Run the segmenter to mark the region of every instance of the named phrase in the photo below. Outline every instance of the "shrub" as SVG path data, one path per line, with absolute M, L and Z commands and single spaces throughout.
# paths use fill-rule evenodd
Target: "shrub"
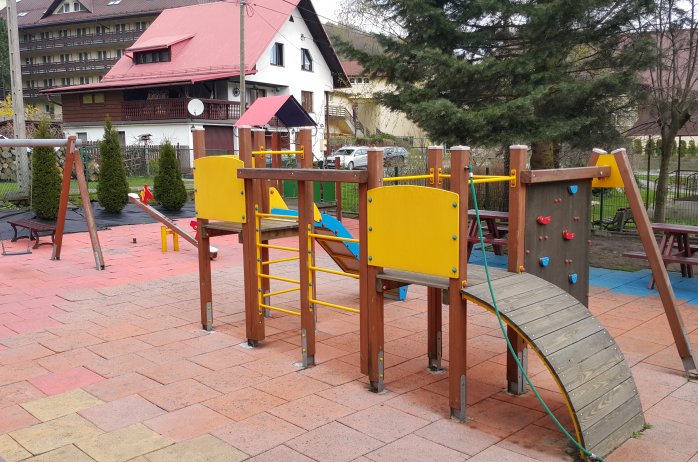
M 176 157 L 175 150 L 171 143 L 166 142 L 160 146 L 160 153 L 158 173 L 154 180 L 154 193 L 155 200 L 161 203 L 166 210 L 171 211 L 179 211 L 187 201 L 187 195 L 179 165 Z
M 654 155 L 655 145 L 653 140 L 650 136 L 646 141 L 645 148 L 645 155 L 650 156 Z
M 694 156 L 698 155 L 698 150 L 696 146 L 696 141 L 693 139 L 691 139 L 688 144 L 688 155 L 690 156 Z
M 105 121 L 105 129 L 104 136 L 99 145 L 101 161 L 99 182 L 97 188 L 97 196 L 99 202 L 105 210 L 111 213 L 119 213 L 128 202 L 128 198 L 129 186 L 127 180 L 117 131 L 113 129 L 111 121 L 108 117 Z
M 31 156 L 32 168 L 32 188 L 31 192 L 32 200 L 32 207 L 37 217 L 45 219 L 56 219 L 58 214 L 62 180 L 60 171 L 57 162 L 57 157 L 53 148 L 47 147 L 34 148 Z M 53 137 L 47 120 L 42 120 L 34 137 L 44 139 Z

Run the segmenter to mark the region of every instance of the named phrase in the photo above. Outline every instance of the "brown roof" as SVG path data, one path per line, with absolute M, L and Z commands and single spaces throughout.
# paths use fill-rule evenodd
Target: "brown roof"
M 137 16 L 157 15 L 164 9 L 222 1 L 220 0 L 122 0 L 117 4 L 108 5 L 113 0 L 79 0 L 89 11 L 58 14 L 48 14 L 62 2 L 58 0 L 23 0 L 17 3 L 17 10 L 19 14 L 26 12 L 26 15 L 18 17 L 18 24 L 20 29 L 44 27 L 53 25 L 86 22 L 100 20 L 114 19 Z

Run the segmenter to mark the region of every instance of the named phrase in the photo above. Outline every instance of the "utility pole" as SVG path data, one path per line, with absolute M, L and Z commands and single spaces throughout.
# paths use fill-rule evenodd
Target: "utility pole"
M 18 20 L 16 0 L 7 0 L 7 22 L 11 80 L 13 109 L 13 125 L 15 138 L 26 139 L 26 126 L 22 84 L 21 73 L 21 63 L 19 49 Z M 26 147 L 15 148 L 17 167 L 17 184 L 18 190 L 22 193 L 29 193 L 30 181 L 29 166 Z
M 240 113 L 241 117 L 245 113 L 246 107 L 246 92 L 245 69 L 245 0 L 240 0 Z

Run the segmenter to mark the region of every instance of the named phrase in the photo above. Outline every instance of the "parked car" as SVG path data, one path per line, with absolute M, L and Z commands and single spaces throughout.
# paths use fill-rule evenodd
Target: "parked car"
M 406 148 L 402 147 L 389 146 L 383 148 L 384 152 L 384 166 L 403 166 L 409 154 Z
M 334 168 L 333 161 L 335 157 L 340 157 L 340 163 L 341 167 L 351 170 L 361 168 L 367 168 L 367 162 L 368 146 L 345 146 L 332 153 L 329 159 L 328 168 Z

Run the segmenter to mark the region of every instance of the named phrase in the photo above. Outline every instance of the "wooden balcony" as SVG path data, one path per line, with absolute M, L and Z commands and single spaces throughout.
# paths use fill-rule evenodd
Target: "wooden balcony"
M 118 60 L 118 58 L 109 58 L 105 59 L 96 59 L 77 61 L 56 62 L 46 63 L 22 64 L 22 74 L 26 76 L 48 74 L 61 74 L 77 72 L 102 72 L 107 73 Z
M 68 48 L 84 48 L 88 49 L 101 48 L 108 46 L 112 48 L 117 44 L 124 44 L 117 47 L 121 48 L 125 48 L 136 41 L 145 30 L 131 30 L 133 31 L 114 32 L 99 34 L 90 34 L 78 36 L 60 37 L 55 37 L 47 39 L 35 39 L 27 41 L 20 40 L 19 46 L 21 52 L 43 50 L 58 50 Z
M 122 103 L 121 121 L 167 120 L 187 119 L 206 120 L 236 120 L 240 118 L 240 103 L 221 100 L 210 100 L 202 99 L 204 106 L 204 111 L 201 116 L 194 117 L 190 115 L 187 109 L 188 102 L 192 100 L 188 98 L 182 98 L 178 99 L 162 99 L 139 101 L 128 101 Z

